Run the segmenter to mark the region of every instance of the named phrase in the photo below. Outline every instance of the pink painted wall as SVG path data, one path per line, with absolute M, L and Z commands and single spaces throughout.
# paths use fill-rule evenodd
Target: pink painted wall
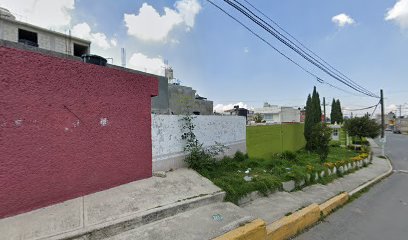
M 110 68 L 83 63 L 79 61 L 64 59 L 29 51 L 0 47 L 0 218 L 17 214 L 140 179 L 150 177 L 152 173 L 151 124 L 151 96 L 158 94 L 158 83 L 156 78 Z

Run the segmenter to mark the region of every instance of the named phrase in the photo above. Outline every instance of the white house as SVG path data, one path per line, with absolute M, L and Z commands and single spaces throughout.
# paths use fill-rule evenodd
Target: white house
M 263 116 L 263 120 L 265 120 L 267 124 L 292 123 L 299 123 L 300 121 L 300 110 L 296 108 L 290 107 L 280 107 L 276 105 L 271 105 L 267 103 L 264 103 L 264 107 L 260 108 L 255 108 L 254 110 L 254 114 L 260 114 Z

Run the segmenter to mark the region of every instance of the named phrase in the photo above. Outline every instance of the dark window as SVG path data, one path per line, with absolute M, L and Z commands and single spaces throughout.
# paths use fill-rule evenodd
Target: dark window
M 74 56 L 76 56 L 81 57 L 83 54 L 87 54 L 88 52 L 88 47 L 86 46 L 81 45 L 77 44 L 74 43 Z
M 18 29 L 18 42 L 28 45 L 38 47 L 38 34 L 35 32 L 33 32 L 21 29 Z

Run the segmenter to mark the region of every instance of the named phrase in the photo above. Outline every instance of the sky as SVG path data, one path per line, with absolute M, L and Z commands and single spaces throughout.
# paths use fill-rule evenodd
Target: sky
M 199 95 L 214 101 L 215 110 L 222 111 L 238 104 L 248 108 L 262 107 L 263 103 L 267 102 L 274 105 L 304 107 L 308 93 L 312 92 L 314 85 L 329 106 L 333 98 L 340 99 L 345 115 L 350 115 L 349 109 L 357 109 L 378 104 L 378 99 L 361 95 L 337 81 L 304 60 L 264 31 L 252 24 L 236 11 L 229 7 L 221 0 L 212 0 L 249 26 L 256 32 L 289 57 L 327 82 L 349 91 L 344 92 L 320 83 L 313 77 L 307 74 L 205 0 L 17 0 L 0 0 L 0 6 L 8 9 L 20 20 L 65 33 L 71 31 L 72 35 L 92 41 L 91 52 L 113 60 L 114 64 L 121 65 L 121 48 L 126 48 L 126 61 L 127 67 L 156 74 L 163 75 L 166 61 L 174 70 L 174 76 L 183 85 L 190 86 L 197 90 Z M 378 95 L 381 88 L 384 90 L 386 112 L 398 110 L 398 105 L 402 105 L 402 115 L 408 114 L 408 14 L 408 0 L 383 0 L 379 1 L 365 0 L 356 1 L 350 0 L 288 0 L 284 1 L 270 0 L 251 0 L 252 4 L 262 11 L 319 56 L 353 80 Z M 358 111 L 353 114 L 361 115 L 367 111 Z M 326 111 L 330 112 L 330 105 Z

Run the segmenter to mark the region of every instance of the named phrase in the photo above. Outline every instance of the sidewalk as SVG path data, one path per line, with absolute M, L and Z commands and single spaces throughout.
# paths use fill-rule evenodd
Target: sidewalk
M 225 193 L 207 179 L 188 169 L 180 169 L 168 173 L 166 178 L 155 177 L 127 184 L 114 188 L 16 216 L 0 220 L 0 240 L 26 240 L 41 239 L 45 240 L 68 239 L 108 239 L 112 240 L 151 239 L 183 239 L 187 240 L 198 239 L 211 239 L 221 236 L 220 239 L 231 239 L 230 235 L 223 235 L 238 232 L 238 236 L 245 234 L 256 234 L 266 236 L 266 229 L 284 219 L 286 215 L 299 216 L 295 212 L 302 208 L 315 210 L 315 217 L 320 218 L 319 204 L 325 203 L 342 192 L 349 193 L 391 171 L 388 160 L 376 157 L 381 153 L 381 149 L 374 142 L 370 141 L 374 154 L 373 162 L 367 167 L 337 179 L 326 185 L 317 184 L 306 187 L 300 191 L 290 192 L 277 192 L 267 197 L 258 198 L 241 206 L 237 206 L 231 203 L 223 202 Z M 252 227 L 245 229 L 248 224 Z
M 101 239 L 97 236 L 109 236 L 183 212 L 202 206 L 223 201 L 225 194 L 210 181 L 191 170 L 185 169 L 180 169 L 173 172 L 169 172 L 165 178 L 155 177 L 130 183 L 51 206 L 0 220 L 0 240 L 54 239 L 60 239 L 80 237 L 87 234 L 92 233 L 92 237 L 87 237 L 83 239 Z

